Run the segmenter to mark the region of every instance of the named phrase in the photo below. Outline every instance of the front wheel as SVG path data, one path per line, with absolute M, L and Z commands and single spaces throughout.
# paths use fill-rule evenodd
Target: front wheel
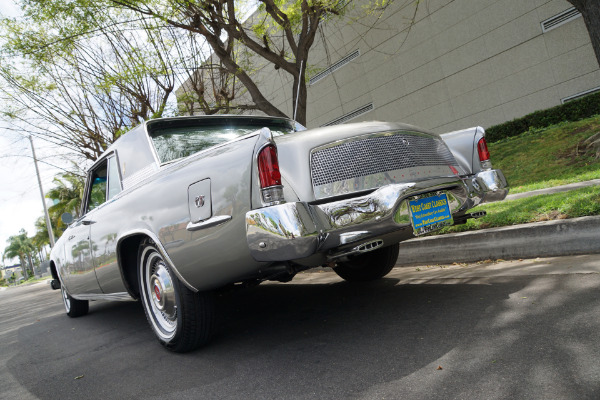
M 179 281 L 172 268 L 163 257 L 154 244 L 146 243 L 139 248 L 139 260 L 140 295 L 147 318 L 160 343 L 168 349 L 175 352 L 185 352 L 193 350 L 206 343 L 212 335 L 214 327 L 214 297 L 212 292 L 194 292 Z
M 87 314 L 89 310 L 89 301 L 85 300 L 79 300 L 75 299 L 67 293 L 65 289 L 63 284 L 61 284 L 61 291 L 63 302 L 66 312 L 68 316 L 73 318 L 82 316 Z
M 349 282 L 363 282 L 370 281 L 382 278 L 389 273 L 397 262 L 399 251 L 399 244 L 396 244 L 363 254 L 351 257 L 348 261 L 338 262 L 334 270 L 340 277 Z

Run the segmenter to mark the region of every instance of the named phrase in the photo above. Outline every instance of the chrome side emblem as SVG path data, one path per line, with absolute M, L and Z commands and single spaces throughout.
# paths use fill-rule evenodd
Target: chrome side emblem
M 205 196 L 201 195 L 200 195 L 196 197 L 195 198 L 195 204 L 197 208 L 200 208 L 204 206 L 205 202 Z

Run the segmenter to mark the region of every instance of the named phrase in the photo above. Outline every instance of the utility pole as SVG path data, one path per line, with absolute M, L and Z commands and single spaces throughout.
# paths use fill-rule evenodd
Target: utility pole
M 34 147 L 33 142 L 31 135 L 30 134 L 29 138 L 31 146 L 33 157 L 37 178 L 39 186 L 40 193 L 43 205 L 48 234 L 51 248 L 54 247 L 55 242 L 54 240 L 54 236 L 49 216 L 47 208 L 43 191 L 42 184 L 38 167 L 37 160 Z

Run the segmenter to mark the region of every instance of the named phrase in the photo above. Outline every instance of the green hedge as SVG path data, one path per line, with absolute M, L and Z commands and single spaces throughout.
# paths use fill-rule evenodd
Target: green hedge
M 558 106 L 544 110 L 537 111 L 520 118 L 497 125 L 491 127 L 486 130 L 486 140 L 490 143 L 498 141 L 504 138 L 518 135 L 532 128 L 542 128 L 565 121 L 576 121 L 600 114 L 600 92 L 585 96 L 579 99 L 570 101 Z

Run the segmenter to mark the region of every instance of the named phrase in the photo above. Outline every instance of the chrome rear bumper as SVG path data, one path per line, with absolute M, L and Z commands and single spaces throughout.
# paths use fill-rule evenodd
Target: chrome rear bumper
M 319 253 L 326 254 L 348 254 L 348 249 L 399 230 L 405 230 L 410 227 L 406 198 L 420 194 L 438 191 L 446 191 L 451 199 L 450 206 L 453 214 L 462 214 L 467 210 L 483 202 L 502 200 L 508 194 L 508 185 L 501 170 L 488 170 L 468 177 L 436 179 L 410 183 L 392 184 L 380 188 L 366 195 L 322 204 L 310 204 L 306 202 L 291 202 L 249 211 L 246 215 L 246 233 L 248 245 L 253 258 L 258 261 L 283 261 L 303 259 Z M 410 238 L 410 232 L 405 235 Z

